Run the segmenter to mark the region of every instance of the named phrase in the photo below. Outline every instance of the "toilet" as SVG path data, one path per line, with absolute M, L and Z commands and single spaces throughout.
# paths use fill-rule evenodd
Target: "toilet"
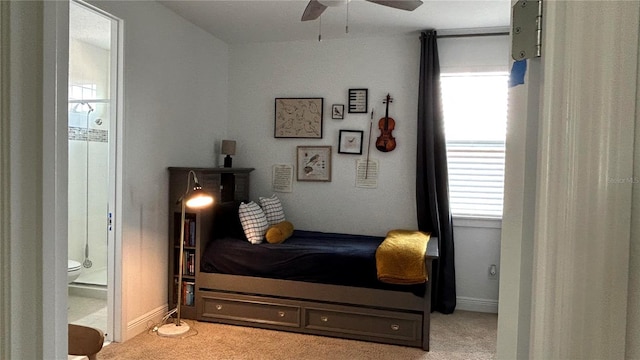
M 68 260 L 68 284 L 70 284 L 76 280 L 79 276 L 81 272 L 82 268 L 82 264 L 79 262 L 72 260 Z

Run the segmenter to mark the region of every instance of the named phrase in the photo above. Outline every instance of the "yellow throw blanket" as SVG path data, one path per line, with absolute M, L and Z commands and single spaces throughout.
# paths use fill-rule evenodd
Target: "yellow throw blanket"
M 376 251 L 376 257 L 377 275 L 379 280 L 386 283 L 407 285 L 424 283 L 428 280 L 425 265 L 425 258 L 427 245 L 431 234 L 418 231 L 406 230 L 392 230 L 387 233 L 386 239 L 379 246 Z

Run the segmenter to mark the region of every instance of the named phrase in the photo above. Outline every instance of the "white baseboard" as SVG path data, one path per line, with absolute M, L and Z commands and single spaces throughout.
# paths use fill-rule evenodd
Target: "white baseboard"
M 496 300 L 464 297 L 457 297 L 456 300 L 457 302 L 456 306 L 456 310 L 461 310 L 477 312 L 490 313 L 498 313 L 498 301 Z
M 123 337 L 123 342 L 128 340 L 145 331 L 146 331 L 154 325 L 159 323 L 162 319 L 168 312 L 168 306 L 169 305 L 165 304 L 127 323 L 126 333 Z

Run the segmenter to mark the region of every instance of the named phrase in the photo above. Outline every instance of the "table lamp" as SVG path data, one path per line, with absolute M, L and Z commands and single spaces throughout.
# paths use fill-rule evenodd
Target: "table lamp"
M 214 200 L 212 196 L 203 191 L 201 186 L 194 171 L 190 170 L 187 175 L 187 188 L 184 194 L 178 200 L 181 205 L 181 226 L 179 242 L 180 244 L 179 252 L 178 283 L 177 305 L 175 310 L 177 314 L 175 322 L 166 324 L 158 328 L 158 334 L 162 336 L 174 337 L 182 335 L 189 331 L 190 327 L 186 322 L 181 321 L 182 284 L 183 270 L 183 259 L 185 227 L 185 211 L 186 207 L 193 209 L 202 209 L 212 204 Z M 193 175 L 194 181 L 193 189 L 190 186 L 191 175 Z
M 221 154 L 226 155 L 224 159 L 224 168 L 228 168 L 232 167 L 232 160 L 231 155 L 235 155 L 236 147 L 236 141 L 234 140 L 222 140 L 221 149 Z

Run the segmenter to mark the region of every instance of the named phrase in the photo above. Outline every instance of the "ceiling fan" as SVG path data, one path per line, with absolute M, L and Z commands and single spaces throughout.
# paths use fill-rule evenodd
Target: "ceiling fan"
M 302 21 L 316 20 L 324 11 L 328 6 L 337 6 L 348 3 L 351 0 L 310 0 L 302 16 Z M 420 0 L 366 0 L 366 1 L 381 5 L 387 6 L 393 8 L 409 11 L 412 11 L 424 3 Z

